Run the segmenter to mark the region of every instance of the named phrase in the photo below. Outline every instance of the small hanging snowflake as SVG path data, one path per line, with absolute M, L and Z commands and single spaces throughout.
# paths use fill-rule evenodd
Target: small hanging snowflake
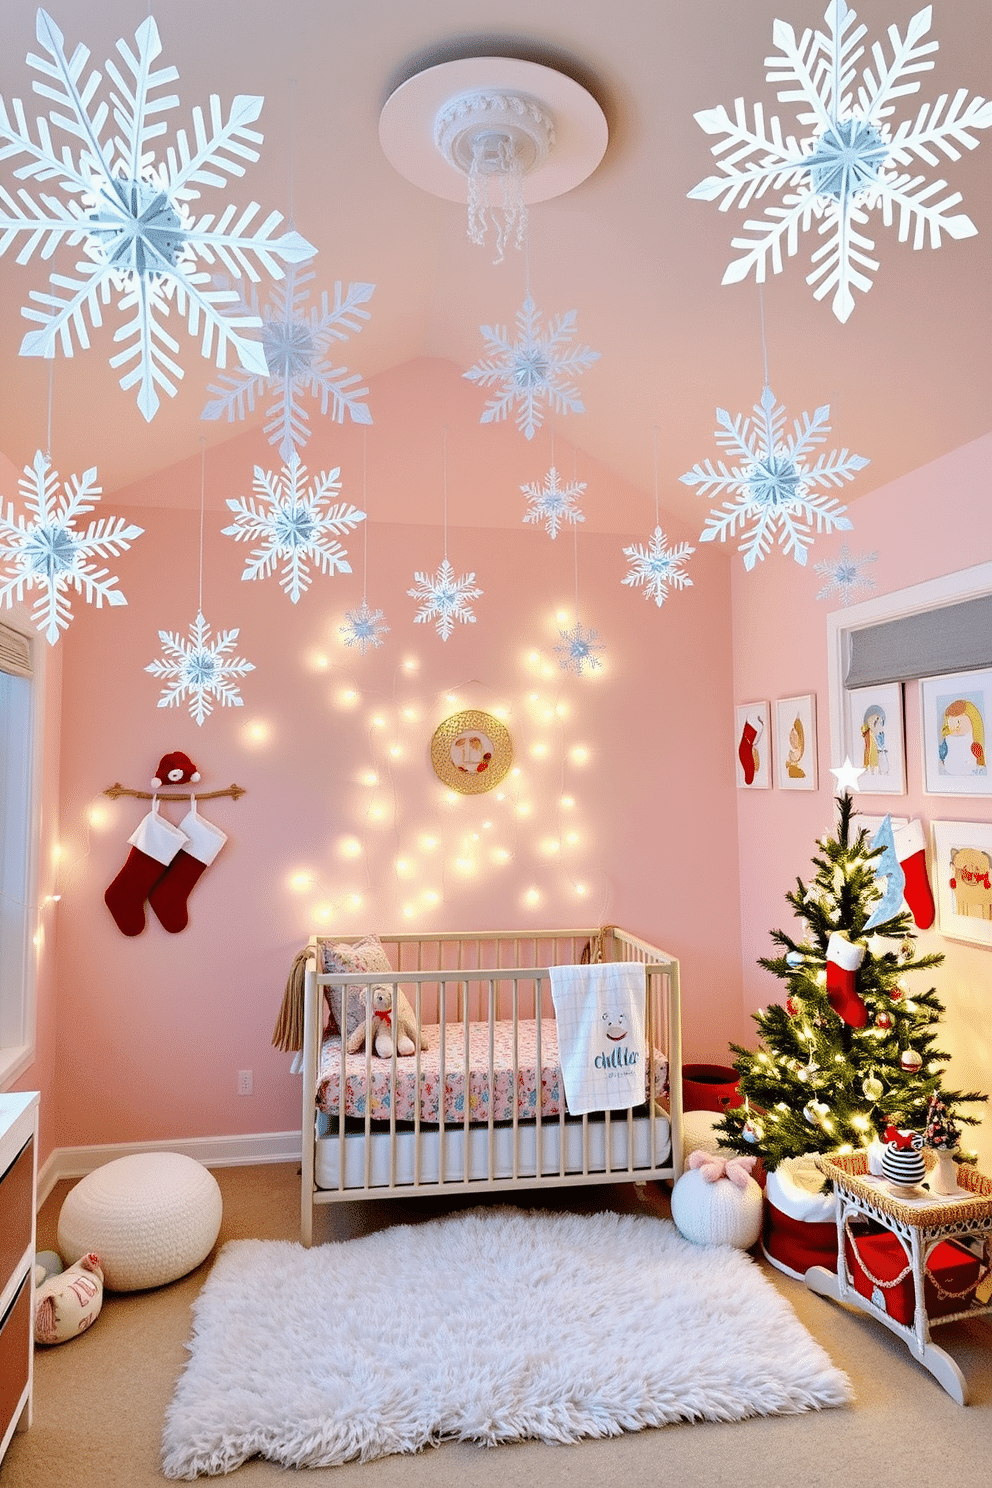
M 0 600 L 8 607 L 23 600 L 25 590 L 43 590 L 32 609 L 33 622 L 53 646 L 73 616 L 66 592 L 70 587 L 100 609 L 104 602 L 113 607 L 124 606 L 127 598 L 115 587 L 118 581 L 106 568 L 96 568 L 93 559 L 119 556 L 143 530 L 118 517 L 91 521 L 84 532 L 74 530 L 75 519 L 94 509 L 102 490 L 96 483 L 96 467 L 86 470 L 82 477 L 71 476 L 58 494 L 58 474 L 43 451 L 38 451 L 18 483 L 30 517 L 15 516 L 12 502 L 0 510 Z
M 239 635 L 239 629 L 221 632 L 214 641 L 210 641 L 210 628 L 200 611 L 190 627 L 188 642 L 176 633 L 158 631 L 165 659 L 153 661 L 143 669 L 157 677 L 169 679 L 172 684 L 162 690 L 157 707 L 177 706 L 188 697 L 190 715 L 200 727 L 213 710 L 212 697 L 223 706 L 244 706 L 239 689 L 228 679 L 242 676 L 255 669 L 252 663 L 229 655 Z
M 360 606 L 345 613 L 345 624 L 339 627 L 339 631 L 344 640 L 344 644 L 349 647 L 357 646 L 364 657 L 369 646 L 377 648 L 383 646 L 382 635 L 389 633 L 389 627 L 384 624 L 384 612 L 378 609 L 372 612 L 364 597 Z
M 135 32 L 136 52 L 122 39 L 105 65 L 111 84 L 108 101 L 98 99 L 103 74 L 87 69 L 89 50 L 80 44 L 67 59 L 63 35 L 44 10 L 37 11 L 36 36 L 45 56 L 29 54 L 27 62 L 41 77 L 33 90 L 50 101 L 48 115 L 37 119 L 35 143 L 20 99 L 13 101 L 10 115 L 0 99 L 0 158 L 26 157 L 15 177 L 46 184 L 36 198 L 20 186 L 15 196 L 0 186 L 0 254 L 21 235 L 18 263 L 27 263 L 37 248 L 45 261 L 61 246 L 83 251 L 70 273 L 51 273 L 49 292 L 31 291 L 23 315 L 40 326 L 23 337 L 20 355 L 53 357 L 58 346 L 68 356 L 89 346 L 89 331 L 102 325 L 102 309 L 114 296 L 127 317 L 113 338 L 124 347 L 111 358 L 111 366 L 127 368 L 119 383 L 126 390 L 136 386 L 139 410 L 150 421 L 159 407 L 158 389 L 173 397 L 183 372 L 175 359 L 180 346 L 164 327 L 174 301 L 192 336 L 202 335 L 202 353 L 223 367 L 231 352 L 253 375 L 268 375 L 262 344 L 241 334 L 260 323 L 256 316 L 220 313 L 239 298 L 235 289 L 210 288 L 210 275 L 196 264 L 220 262 L 232 276 L 259 279 L 259 267 L 277 279 L 283 275 L 279 260 L 294 262 L 313 256 L 314 248 L 295 231 L 273 236 L 282 216 L 274 211 L 253 227 L 259 204 L 194 216 L 190 206 L 206 187 L 223 186 L 258 158 L 262 135 L 251 127 L 261 111 L 263 98 L 239 94 L 225 120 L 218 97 L 211 96 L 208 121 L 200 107 L 193 108 L 192 141 L 184 128 L 162 149 L 166 112 L 179 106 L 178 96 L 160 91 L 177 80 L 176 68 L 154 66 L 162 49 L 155 21 L 149 16 Z M 68 138 L 62 145 L 52 138 L 52 126 Z
M 656 525 L 648 547 L 636 543 L 623 549 L 624 554 L 631 562 L 631 569 L 622 582 L 629 586 L 644 586 L 644 599 L 654 599 L 659 608 L 667 596 L 669 584 L 680 590 L 692 586 L 693 581 L 685 574 L 682 566 L 686 559 L 695 552 L 695 548 L 684 542 L 670 548 L 666 546 L 666 537 L 661 527 Z
M 436 620 L 436 630 L 442 640 L 447 640 L 454 628 L 454 622 L 475 623 L 477 619 L 467 601 L 481 596 L 484 591 L 474 586 L 475 572 L 464 574 L 456 579 L 450 561 L 445 556 L 435 575 L 417 571 L 414 575 L 417 587 L 407 591 L 409 596 L 420 601 L 421 606 L 415 617 L 415 624 Z
M 757 282 L 783 269 L 783 256 L 796 254 L 800 232 L 809 232 L 815 222 L 820 245 L 812 255 L 813 271 L 806 277 L 818 301 L 833 291 L 832 312 L 844 323 L 854 308 L 854 291 L 868 292 L 877 266 L 874 240 L 862 232 L 874 210 L 888 227 L 897 219 L 899 241 L 939 247 L 943 233 L 960 240 L 978 232 L 968 215 L 951 211 L 962 199 L 942 178 L 928 181 L 918 164 L 936 165 L 941 154 L 954 161 L 977 144 L 973 131 L 992 126 L 992 103 L 978 96 L 967 102 L 964 88 L 922 106 L 915 116 L 896 123 L 893 118 L 898 100 L 919 90 L 916 74 L 933 69 L 937 41 L 924 41 L 932 22 L 930 5 L 911 18 L 903 38 L 894 24 L 887 31 L 893 59 L 887 64 L 880 41 L 867 50 L 861 43 L 867 32 L 844 0 L 830 0 L 824 15 L 827 31 L 805 29 L 798 41 L 791 25 L 775 19 L 772 36 L 780 51 L 766 59 L 768 82 L 785 84 L 777 99 L 799 105 L 798 122 L 812 130 L 801 138 L 784 133 L 777 115 L 766 120 L 762 104 L 754 105 L 754 128 L 748 125 L 744 99 L 737 99 L 732 119 L 723 105 L 694 114 L 706 134 L 726 136 L 711 151 L 721 159 L 721 173 L 706 178 L 689 192 L 689 197 L 747 209 L 754 199 L 778 191 L 782 205 L 767 204 L 763 217 L 744 221 L 746 236 L 732 239 L 732 247 L 745 251 L 727 267 L 722 283 L 741 282 L 753 268 Z
M 585 410 L 576 388 L 569 380 L 588 368 L 601 354 L 586 347 L 569 348 L 576 329 L 576 311 L 570 311 L 556 317 L 543 331 L 542 316 L 529 293 L 516 317 L 517 340 L 512 343 L 506 326 L 481 326 L 488 356 L 462 375 L 484 388 L 497 387 L 498 395 L 487 404 L 479 422 L 486 423 L 504 421 L 513 405 L 518 405 L 515 423 L 529 440 L 543 423 L 542 403 L 555 413 L 580 413 Z
M 269 577 L 282 561 L 281 586 L 295 604 L 310 585 L 309 561 L 315 563 L 322 574 L 351 573 L 346 551 L 338 542 L 329 540 L 328 533 L 343 535 L 365 520 L 365 513 L 346 503 L 328 504 L 328 496 L 340 491 L 340 467 L 316 476 L 312 487 L 306 486 L 307 470 L 295 455 L 279 474 L 254 467 L 254 489 L 262 504 L 258 506 L 253 498 L 228 499 L 227 506 L 237 514 L 235 523 L 221 531 L 237 540 L 262 540 L 264 546 L 254 549 L 241 577 L 246 581 Z
M 561 642 L 554 649 L 559 658 L 559 664 L 562 670 L 581 675 L 586 667 L 592 670 L 599 669 L 602 663 L 598 653 L 604 649 L 595 630 L 585 628 L 577 621 L 570 630 L 560 630 Z
M 319 307 L 304 308 L 310 292 L 306 287 L 316 276 L 310 265 L 288 267 L 284 281 L 273 286 L 270 303 L 263 308 L 261 342 L 268 370 L 267 376 L 242 368 L 226 374 L 208 390 L 217 396 L 203 408 L 202 419 L 242 420 L 254 410 L 257 397 L 279 395 L 266 411 L 265 433 L 287 464 L 310 438 L 308 411 L 302 399 L 307 395 L 320 398 L 320 412 L 343 424 L 346 410 L 353 423 L 372 424 L 371 412 L 363 401 L 369 388 L 356 386 L 362 378 L 342 367 L 333 368 L 327 358 L 331 345 L 361 331 L 370 313 L 361 307 L 372 297 L 374 284 L 351 282 L 343 295 L 341 281 L 336 282 L 333 307 L 323 290 Z M 238 310 L 253 318 L 259 317 L 258 293 L 252 285 L 249 301 L 240 303 Z
M 527 495 L 529 508 L 523 519 L 524 523 L 544 522 L 546 530 L 554 540 L 562 524 L 584 522 L 585 518 L 578 505 L 578 500 L 587 488 L 586 483 L 573 481 L 562 487 L 557 469 L 553 465 L 546 476 L 542 488 L 533 483 L 521 486 L 521 491 Z
M 874 579 L 864 571 L 866 565 L 878 560 L 878 552 L 864 553 L 855 558 L 851 556 L 848 545 L 845 541 L 838 557 L 833 560 L 825 560 L 814 565 L 815 572 L 830 581 L 817 592 L 816 599 L 840 597 L 841 604 L 846 607 L 850 602 L 853 594 L 861 591 L 868 592 L 876 587 Z
M 838 487 L 871 462 L 845 449 L 819 455 L 812 465 L 805 462 L 815 446 L 823 443 L 829 430 L 829 406 L 823 406 L 793 422 L 793 435 L 785 436 L 785 408 L 776 405 L 773 390 L 765 386 L 753 420 L 740 415 L 733 419 L 725 410 L 717 408 L 716 443 L 740 457 L 741 464 L 727 467 L 722 460 L 697 465 L 679 479 L 708 497 L 726 494 L 735 498 L 710 514 L 699 541 L 725 540 L 752 522 L 738 547 L 748 571 L 770 551 L 775 528 L 779 528 L 778 544 L 804 566 L 813 540 L 812 523 L 818 532 L 850 529 L 852 524 L 837 501 L 816 492 L 814 487 Z

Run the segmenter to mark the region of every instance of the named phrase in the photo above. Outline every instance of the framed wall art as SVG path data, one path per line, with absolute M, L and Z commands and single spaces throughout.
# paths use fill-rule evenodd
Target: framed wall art
M 817 790 L 816 700 L 813 694 L 776 700 L 774 719 L 774 753 L 776 761 L 776 783 L 780 789 L 795 790 Z
M 936 822 L 932 822 L 934 887 L 937 909 L 937 929 L 945 936 L 992 947 L 992 823 Z
M 766 789 L 771 787 L 771 737 L 769 705 L 766 701 L 738 705 L 735 710 L 736 780 L 738 787 L 750 789 Z
M 903 688 L 901 682 L 876 685 L 846 691 L 846 722 L 844 753 L 862 772 L 858 787 L 859 794 L 906 794 Z
M 964 796 L 992 796 L 992 779 L 988 763 L 989 729 L 992 724 L 992 668 L 922 679 L 920 684 L 923 742 L 924 788 L 929 793 Z
M 481 793 L 492 789 L 504 779 L 512 763 L 512 748 L 510 736 L 504 724 L 492 714 L 479 710 L 464 710 L 449 717 L 438 726 L 431 741 L 431 760 L 435 775 L 450 788 L 464 794 Z

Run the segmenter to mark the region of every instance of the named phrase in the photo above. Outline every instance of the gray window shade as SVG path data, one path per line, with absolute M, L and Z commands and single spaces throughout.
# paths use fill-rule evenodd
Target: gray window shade
M 992 595 L 984 595 L 967 601 L 917 613 L 884 623 L 850 632 L 850 660 L 844 687 L 851 689 L 992 666 Z
M 0 623 L 0 670 L 17 676 L 32 677 L 30 641 L 20 632 Z

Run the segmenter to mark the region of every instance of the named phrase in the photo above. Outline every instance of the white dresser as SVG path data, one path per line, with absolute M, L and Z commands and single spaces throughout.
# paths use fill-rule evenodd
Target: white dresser
M 0 1094 L 0 1461 L 15 1430 L 30 1426 L 33 1353 L 33 1273 L 36 1237 L 37 1150 L 39 1093 Z

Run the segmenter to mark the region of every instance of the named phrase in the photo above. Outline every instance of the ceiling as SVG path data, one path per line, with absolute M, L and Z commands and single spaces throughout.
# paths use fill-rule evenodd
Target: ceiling
M 502 264 L 466 240 L 464 208 L 411 184 L 392 167 L 379 144 L 379 113 L 395 87 L 427 66 L 473 54 L 523 58 L 555 67 L 582 83 L 597 99 L 609 124 L 609 144 L 600 166 L 581 186 L 531 208 L 528 247 L 533 298 L 546 314 L 577 310 L 577 340 L 602 354 L 580 383 L 586 412 L 557 421 L 562 436 L 646 493 L 653 489 L 656 440 L 662 507 L 699 520 L 701 501 L 677 477 L 714 454 L 715 408 L 747 413 L 761 394 L 765 350 L 770 384 L 792 418 L 827 402 L 833 428 L 826 445 L 864 453 L 872 462 L 843 493 L 849 501 L 992 430 L 992 130 L 962 159 L 931 168 L 961 194 L 978 236 L 916 251 L 873 216 L 879 272 L 845 325 L 806 286 L 813 233 L 760 294 L 754 282 L 720 285 L 745 214 L 686 197 L 712 167 L 711 143 L 692 115 L 715 104 L 762 103 L 795 130 L 794 104 L 776 102 L 764 68 L 776 16 L 800 28 L 821 25 L 825 0 L 502 0 L 498 7 L 466 0 L 155 0 L 163 63 L 177 67 L 180 108 L 170 115 L 170 130 L 216 93 L 226 108 L 237 93 L 264 95 L 262 156 L 241 181 L 204 195 L 203 209 L 255 201 L 284 213 L 319 250 L 317 286 L 362 279 L 376 284 L 368 326 L 342 348 L 340 360 L 369 380 L 420 357 L 441 358 L 464 371 L 483 355 L 481 324 L 511 323 L 524 294 L 524 255 L 510 251 Z M 30 290 L 46 290 L 51 267 L 72 268 L 72 255 L 17 265 L 14 247 L 0 261 L 0 448 L 20 467 L 49 443 L 62 472 L 95 464 L 108 494 L 243 432 L 242 426 L 200 420 L 215 370 L 172 316 L 185 375 L 176 395 L 147 423 L 108 365 L 120 314 L 111 308 L 89 351 L 49 361 L 18 356 Z M 944 92 L 992 93 L 992 37 L 987 0 L 943 0 L 934 6 L 932 35 L 941 45 L 917 99 L 901 100 L 900 117 Z M 122 37 L 130 41 L 149 9 L 144 0 L 50 0 L 52 17 L 65 33 L 67 52 L 82 41 L 100 67 Z M 36 49 L 34 3 L 0 0 L 0 94 L 23 98 L 31 119 L 40 111 L 24 56 Z M 894 23 L 903 33 L 920 0 L 854 0 L 874 42 Z M 0 182 L 12 189 L 10 167 L 0 162 Z

